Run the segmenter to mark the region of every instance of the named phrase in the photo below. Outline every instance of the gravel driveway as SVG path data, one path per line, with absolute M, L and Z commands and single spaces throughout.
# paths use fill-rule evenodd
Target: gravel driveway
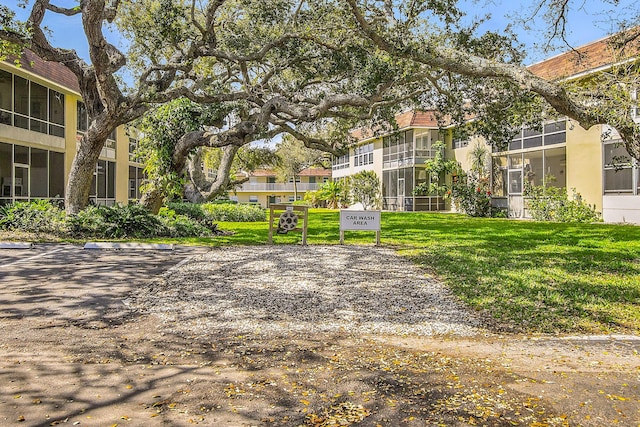
M 240 334 L 283 335 L 294 333 L 340 332 L 427 335 L 474 335 L 480 333 L 479 319 L 461 305 L 444 285 L 409 261 L 395 254 L 391 249 L 368 246 L 279 246 L 228 247 L 212 250 L 170 270 L 164 277 L 138 290 L 128 304 L 140 310 L 158 315 L 171 328 L 185 329 L 194 332 L 234 331 Z

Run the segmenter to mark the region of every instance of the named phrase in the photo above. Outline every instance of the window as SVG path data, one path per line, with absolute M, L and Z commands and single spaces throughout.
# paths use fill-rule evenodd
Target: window
M 15 145 L 0 143 L 0 182 L 1 186 L 0 193 L 0 205 L 12 202 L 14 197 L 27 198 L 62 198 L 64 194 L 64 183 L 65 175 L 64 154 L 46 150 Z
M 105 143 L 105 147 L 115 149 L 116 147 L 116 129 L 114 129 L 109 135 Z
M 543 153 L 542 149 L 537 151 L 523 153 L 524 163 L 523 175 L 527 186 L 539 186 L 544 184 L 544 174 Z
M 508 195 L 508 190 L 507 186 L 508 180 L 507 156 L 497 156 L 493 157 L 492 161 L 493 165 L 493 170 L 492 191 L 494 196 L 499 197 L 503 197 Z
M 350 167 L 349 166 L 349 157 L 348 153 L 338 157 L 333 157 L 332 160 L 332 170 L 338 170 L 346 168 Z
M 524 192 L 528 186 L 539 186 L 544 185 L 562 188 L 566 187 L 566 151 L 564 147 L 548 149 L 543 149 L 521 153 L 511 154 L 507 156 L 494 156 L 493 188 L 495 196 L 518 195 Z
M 14 126 L 25 129 L 29 128 L 28 118 L 29 110 L 29 83 L 26 79 L 16 76 L 14 78 L 14 111 L 16 114 L 14 117 Z
M 51 151 L 49 154 L 49 197 L 54 198 L 64 198 L 65 184 L 64 180 L 65 176 L 65 164 L 64 153 L 60 153 Z
M 112 205 L 115 201 L 115 162 L 112 162 L 104 160 L 98 160 L 91 187 L 90 196 L 96 204 L 101 204 Z
M 30 114 L 31 118 L 30 123 L 30 129 L 42 133 L 47 133 L 47 122 L 46 124 L 48 105 L 47 88 L 38 84 L 31 82 L 30 98 Z
M 6 124 L 41 133 L 64 137 L 64 95 L 39 84 L 5 71 L 0 71 L 0 123 Z
M 103 160 L 98 160 L 97 165 L 97 170 L 96 174 L 97 178 L 97 198 L 107 198 L 107 177 L 108 171 L 106 166 L 107 162 Z
M 354 148 L 354 167 L 362 166 L 370 164 L 373 164 L 373 159 L 374 143 L 364 145 Z
M 12 110 L 13 112 L 12 103 L 12 81 L 13 79 L 12 74 L 5 71 L 0 70 L 0 123 L 8 125 L 12 125 Z
M 51 90 L 49 90 L 49 134 L 57 136 L 64 137 L 64 107 L 65 99 L 64 94 Z
M 13 146 L 10 144 L 0 143 L 0 175 L 1 195 L 3 199 L 0 204 L 4 204 L 11 201 L 4 199 L 12 197 L 12 172 L 13 166 L 12 162 L 13 154 Z
M 30 197 L 45 198 L 49 196 L 48 173 L 47 167 L 48 165 L 48 151 L 32 148 L 31 151 L 31 161 L 30 165 L 31 181 Z
M 638 171 L 637 162 L 631 158 L 620 140 L 604 143 L 604 193 L 626 193 L 633 194 L 638 192 Z M 636 175 L 635 181 L 634 174 Z
M 564 120 L 544 124 L 540 129 L 530 128 L 524 128 L 509 142 L 508 147 L 509 151 L 535 148 L 565 143 L 566 141 L 566 121 Z
M 138 140 L 134 138 L 129 138 L 129 161 L 134 162 L 139 162 L 139 160 L 137 156 L 136 157 L 136 152 L 138 148 Z
M 128 198 L 131 200 L 136 200 L 141 197 L 141 193 L 140 188 L 144 178 L 143 173 L 143 169 L 133 166 L 129 166 L 129 185 Z
M 258 196 L 256 195 L 250 195 L 249 198 L 249 202 L 252 203 L 257 203 L 258 201 Z
M 416 131 L 415 140 L 415 158 L 416 156 L 415 164 L 423 164 L 428 159 L 434 157 L 436 153 L 433 149 L 433 144 L 439 140 L 441 136 L 437 130 L 430 130 Z
M 468 146 L 469 142 L 469 140 L 467 139 L 455 139 L 454 141 L 453 139 L 452 145 L 453 149 L 458 149 L 463 148 Z
M 556 148 L 544 150 L 544 185 L 562 188 L 566 188 L 566 149 L 562 147 L 560 148 Z

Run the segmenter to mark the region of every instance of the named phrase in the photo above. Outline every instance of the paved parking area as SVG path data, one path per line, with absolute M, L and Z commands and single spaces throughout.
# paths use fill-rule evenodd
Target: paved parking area
M 109 249 L 89 250 L 77 245 L 65 244 L 39 244 L 30 249 L 0 249 L 0 319 L 45 318 L 50 323 L 58 321 L 72 321 L 77 324 L 116 322 L 123 312 L 117 309 L 123 305 L 122 297 L 131 291 L 134 283 L 139 284 L 158 276 L 195 255 L 208 250 L 202 247 L 177 247 L 171 251 L 162 251 L 143 249 Z
M 543 425 L 622 426 L 637 427 L 640 416 L 640 341 L 635 337 L 545 337 L 481 335 L 464 338 L 345 333 L 293 333 L 277 339 L 260 333 L 239 334 L 237 330 L 216 331 L 200 318 L 223 281 L 210 270 L 235 260 L 221 249 L 178 247 L 173 251 L 135 250 L 87 250 L 71 244 L 42 244 L 30 249 L 0 249 L 0 425 L 43 427 L 52 425 L 113 426 L 185 426 L 194 424 L 214 426 L 296 426 L 309 424 L 308 414 L 336 414 L 359 408 L 367 419 L 362 425 Z M 167 307 L 180 302 L 180 292 L 192 293 L 193 316 L 180 315 L 169 321 L 147 309 L 135 309 L 132 294 L 140 286 L 156 301 L 162 287 L 151 281 L 170 271 L 171 280 L 165 283 Z M 258 271 L 274 260 L 273 248 L 262 248 L 263 253 L 237 257 L 248 269 L 228 268 L 222 274 L 251 287 Z M 310 271 L 288 265 L 272 278 L 277 284 L 293 272 L 306 277 Z M 359 262 L 359 269 L 345 268 L 345 281 L 355 280 L 371 263 Z M 322 255 L 322 247 L 308 247 L 310 257 Z M 331 262 L 346 263 L 347 255 L 335 259 L 324 253 Z M 197 256 L 211 250 L 217 257 Z

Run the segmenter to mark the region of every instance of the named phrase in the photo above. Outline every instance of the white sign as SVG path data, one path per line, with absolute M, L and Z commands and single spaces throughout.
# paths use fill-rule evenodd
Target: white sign
M 340 231 L 349 230 L 380 231 L 380 225 L 381 211 L 366 211 L 344 210 L 340 210 Z

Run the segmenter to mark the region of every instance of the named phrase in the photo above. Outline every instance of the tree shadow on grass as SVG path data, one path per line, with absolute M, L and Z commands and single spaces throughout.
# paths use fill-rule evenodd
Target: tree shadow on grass
M 471 306 L 485 310 L 515 330 L 526 332 L 640 332 L 640 316 L 637 308 L 640 301 L 640 228 L 627 226 L 585 225 L 521 222 L 498 220 L 469 220 L 457 219 L 441 224 L 431 224 L 432 228 L 440 227 L 441 234 L 431 233 L 425 236 L 422 244 L 416 244 L 410 252 L 411 259 L 443 278 L 459 297 Z

